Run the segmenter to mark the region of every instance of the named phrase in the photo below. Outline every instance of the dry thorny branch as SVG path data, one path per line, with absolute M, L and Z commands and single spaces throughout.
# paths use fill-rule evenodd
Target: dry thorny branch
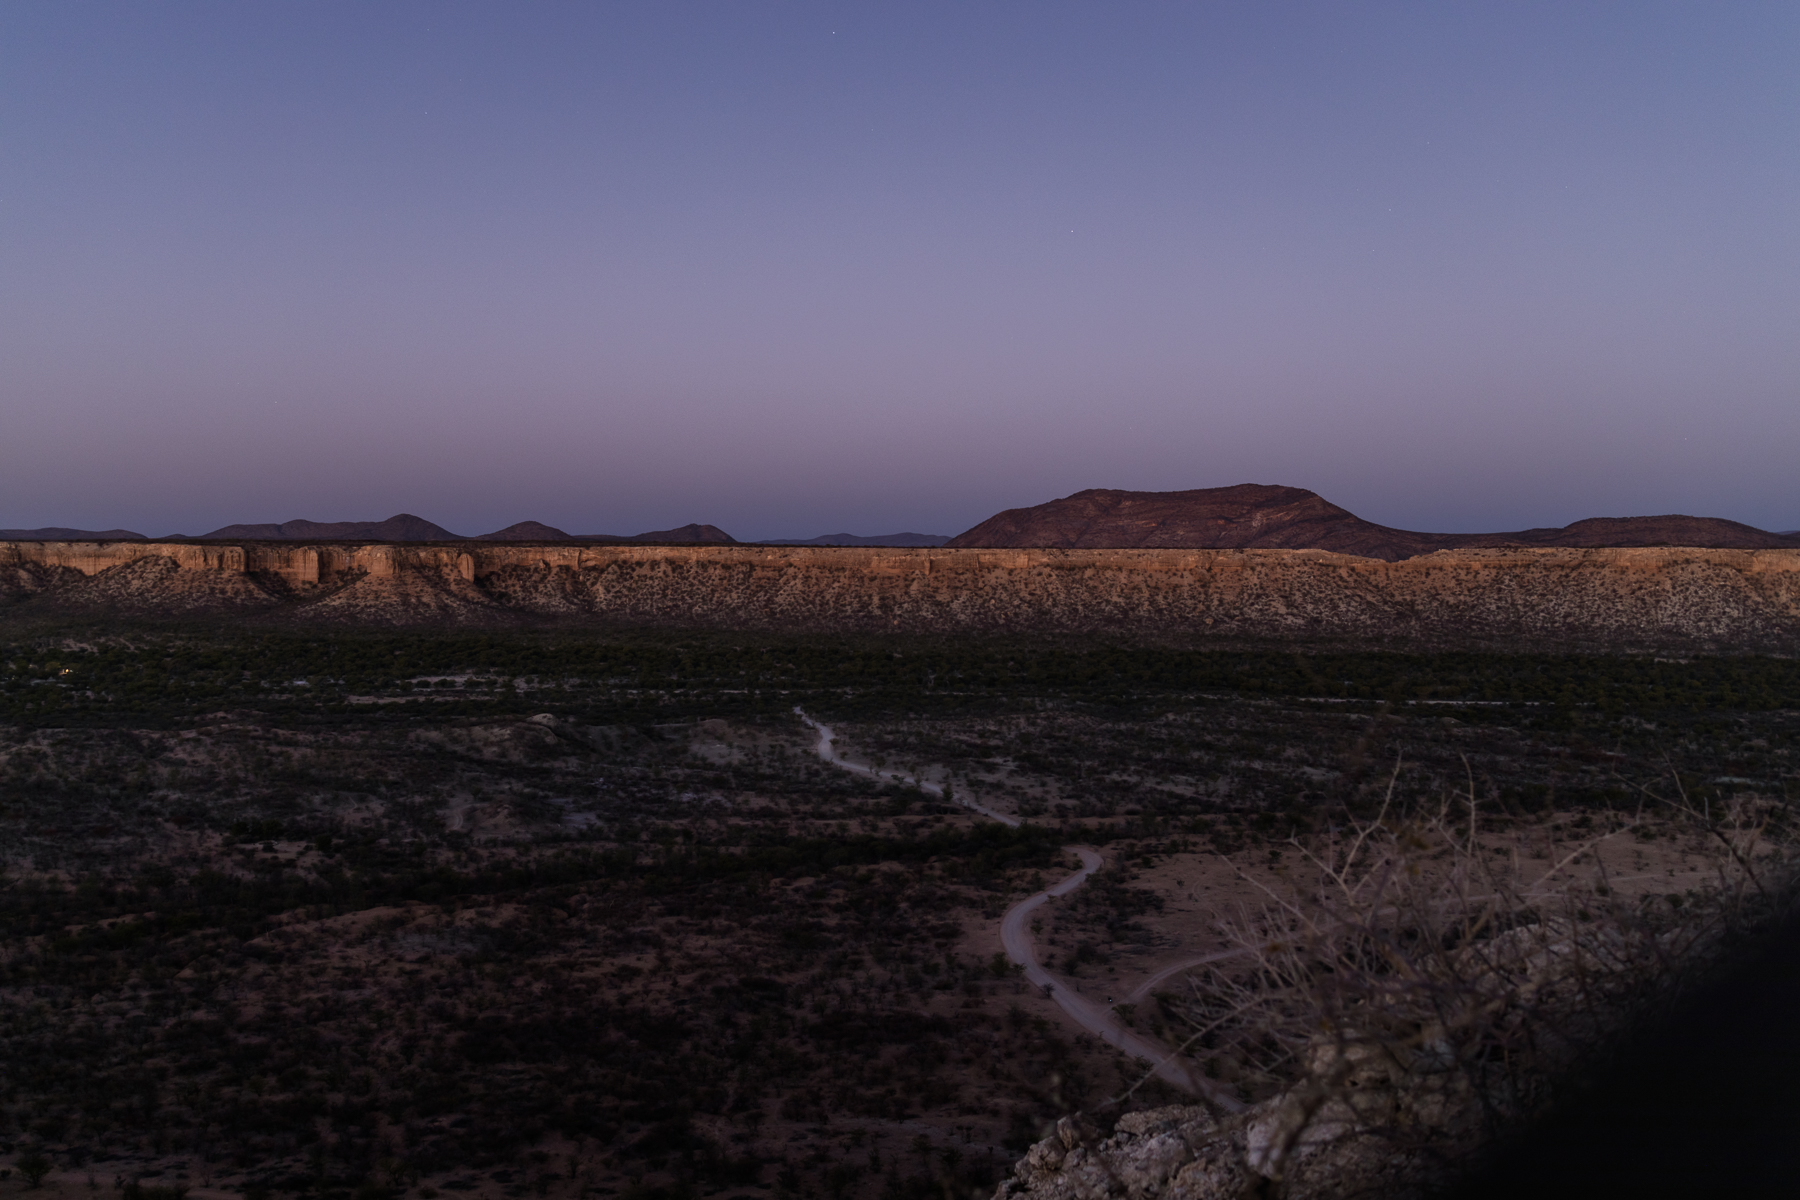
M 1225 927 L 1242 952 L 1189 977 L 1190 992 L 1171 1006 L 1190 1027 L 1182 1047 L 1250 1098 L 1280 1095 L 1287 1114 L 1255 1153 L 1257 1170 L 1277 1180 L 1293 1150 L 1353 1134 L 1432 1153 L 1450 1151 L 1542 1108 L 1554 1077 L 1623 1029 L 1710 960 L 1728 932 L 1768 918 L 1795 874 L 1783 803 L 1749 796 L 1695 804 L 1677 782 L 1671 800 L 1644 793 L 1653 811 L 1607 817 L 1599 831 L 1575 837 L 1573 825 L 1555 819 L 1488 829 L 1473 791 L 1423 813 L 1393 813 L 1392 787 L 1374 819 L 1351 822 L 1316 840 L 1291 843 L 1301 860 L 1298 877 L 1276 887 L 1239 873 L 1265 897 L 1259 908 L 1239 912 Z M 1602 844 L 1627 835 L 1672 826 L 1706 862 L 1709 883 L 1682 896 L 1615 887 Z

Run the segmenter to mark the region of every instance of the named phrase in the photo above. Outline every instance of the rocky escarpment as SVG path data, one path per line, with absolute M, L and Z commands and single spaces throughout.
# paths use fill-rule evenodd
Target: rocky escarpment
M 731 546 L 549 545 L 467 541 L 444 545 L 265 542 L 231 545 L 136 542 L 0 542 L 0 603 L 30 613 L 105 612 L 148 616 L 210 612 L 267 620 L 331 624 L 497 625 L 543 620 L 775 629 L 927 631 L 987 630 L 1206 634 L 1229 638 L 1347 639 L 1384 644 L 1511 644 L 1742 649 L 1789 653 L 1800 647 L 1800 551 L 1683 549 L 1480 549 L 1445 551 L 1394 562 L 1314 551 L 982 550 Z

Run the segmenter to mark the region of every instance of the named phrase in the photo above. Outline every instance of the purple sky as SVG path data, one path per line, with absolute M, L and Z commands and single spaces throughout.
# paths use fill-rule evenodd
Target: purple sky
M 1788 530 L 1800 513 L 1800 5 L 1777 3 L 794 3 L 7 3 L 0 7 L 0 527 L 123 525 L 155 536 L 243 521 L 378 519 L 406 509 L 468 534 L 534 518 L 577 532 L 628 532 L 707 520 L 741 537 L 960 530 L 995 512 L 1097 486 L 1162 490 L 1261 481 L 1310 487 L 1372 521 L 1444 532 L 1562 524 L 1585 516 L 1692 512 Z

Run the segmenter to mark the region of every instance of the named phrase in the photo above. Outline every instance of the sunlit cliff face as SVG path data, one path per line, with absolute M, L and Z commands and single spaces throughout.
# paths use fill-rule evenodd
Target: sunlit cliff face
M 0 543 L 0 598 L 33 611 L 258 614 L 300 622 L 386 626 L 514 624 L 539 620 L 818 630 L 1122 632 L 1248 638 L 1341 639 L 1380 644 L 1466 642 L 1607 647 L 1672 646 L 1780 649 L 1800 645 L 1800 550 L 1514 548 L 1449 550 L 1393 562 L 1308 550 L 995 550 L 733 547 L 456 545 L 57 543 Z

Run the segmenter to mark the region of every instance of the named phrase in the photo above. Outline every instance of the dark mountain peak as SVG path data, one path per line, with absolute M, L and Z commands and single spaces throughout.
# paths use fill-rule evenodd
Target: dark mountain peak
M 1371 523 L 1303 488 L 1247 484 L 1228 487 L 1171 492 L 1137 492 L 1094 488 L 1038 506 L 1002 512 L 948 542 L 950 547 L 1316 549 L 1393 561 L 1448 548 L 1555 546 L 1594 548 L 1668 545 L 1743 549 L 1796 547 L 1800 540 L 1727 520 L 1680 515 L 1620 518 L 1591 518 L 1563 527 L 1488 534 L 1434 534 L 1395 529 Z
M 1167 492 L 1137 492 L 1114 489 L 1089 489 L 1042 505 L 1003 512 L 949 541 L 949 547 L 986 547 L 1317 548 L 1384 558 L 1406 557 L 1436 547 L 1420 541 L 1429 537 L 1367 523 L 1309 490 L 1276 485 L 1244 484 L 1226 487 Z
M 392 541 L 423 541 L 464 540 L 461 535 L 454 534 L 438 525 L 415 515 L 402 513 L 376 524 L 367 536 Z
M 574 540 L 609 543 L 649 542 L 739 544 L 734 538 L 717 527 L 709 524 L 691 523 L 679 528 L 628 535 L 597 534 L 575 535 Z
M 574 540 L 569 534 L 559 529 L 534 521 L 522 521 L 497 531 L 480 535 L 473 540 L 518 541 L 561 541 Z
M 648 542 L 703 543 L 738 544 L 734 538 L 712 524 L 691 523 L 674 529 L 647 532 L 636 535 L 628 540 Z

